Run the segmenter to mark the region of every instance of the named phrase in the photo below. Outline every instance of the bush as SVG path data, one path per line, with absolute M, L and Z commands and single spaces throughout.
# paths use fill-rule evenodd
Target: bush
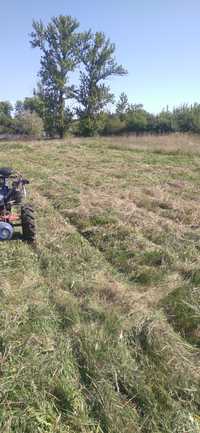
M 12 109 L 13 109 L 11 104 L 7 101 L 0 101 L 0 133 L 5 133 L 12 132 L 13 122 L 13 120 L 11 115 Z
M 142 110 L 137 110 L 139 111 L 130 111 L 127 115 L 127 130 L 130 132 L 134 132 L 139 133 L 144 132 L 147 130 L 148 124 L 148 117 L 146 112 Z
M 124 132 L 126 132 L 126 123 L 125 121 L 120 119 L 121 118 L 115 115 L 109 115 L 106 120 L 103 131 L 103 134 L 108 135 L 116 134 L 120 134 Z
M 82 136 L 94 136 L 101 133 L 103 131 L 105 123 L 106 115 L 105 113 L 102 113 L 97 116 L 93 118 L 88 116 L 83 117 L 80 119 L 79 128 L 79 135 Z
M 172 132 L 175 132 L 174 121 L 172 113 L 168 111 L 164 111 L 164 110 L 155 117 L 154 124 L 154 129 L 156 133 L 164 134 Z
M 41 138 L 44 134 L 44 128 L 43 121 L 38 115 L 36 112 L 24 111 L 23 112 L 19 114 L 16 118 L 16 129 L 18 133 L 30 136 L 37 138 Z

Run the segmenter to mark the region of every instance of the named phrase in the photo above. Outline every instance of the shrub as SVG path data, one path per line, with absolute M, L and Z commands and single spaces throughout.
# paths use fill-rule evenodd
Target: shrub
M 36 112 L 24 111 L 23 112 L 19 114 L 16 118 L 16 128 L 18 133 L 30 136 L 37 138 L 41 138 L 43 136 L 44 132 L 44 128 L 43 121 L 38 115 Z
M 119 117 L 115 115 L 109 115 L 106 120 L 103 131 L 103 134 L 108 135 L 116 134 L 120 134 L 126 131 L 126 122 Z
M 11 104 L 7 101 L 0 101 L 0 133 L 5 133 L 12 132 L 13 123 L 13 119 L 12 118 L 11 113 L 13 109 Z
M 144 132 L 147 130 L 148 124 L 148 117 L 146 112 L 142 110 L 137 110 L 139 111 L 130 111 L 127 116 L 127 130 L 130 132 L 134 132 L 139 133 Z
M 102 113 L 97 116 L 92 118 L 93 117 L 86 116 L 80 119 L 79 128 L 79 135 L 84 136 L 94 136 L 101 133 L 103 130 L 105 123 L 105 117 L 106 117 L 105 113 Z

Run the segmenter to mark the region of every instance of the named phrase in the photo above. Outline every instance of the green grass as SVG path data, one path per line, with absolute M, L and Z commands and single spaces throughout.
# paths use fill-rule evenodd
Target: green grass
M 158 136 L 158 143 L 149 143 L 149 150 L 140 138 L 132 144 L 130 139 L 98 139 L 19 143 L 1 143 L 1 165 L 11 165 L 32 180 L 29 190 L 37 214 L 38 242 L 34 249 L 19 240 L 1 244 L 0 278 L 0 431 L 7 433 L 169 433 L 200 433 L 199 339 L 200 335 L 199 286 L 199 246 L 200 234 L 199 229 L 200 207 L 198 200 L 200 175 L 197 169 L 200 163 L 200 157 L 196 138 L 181 150 L 177 137 L 166 138 L 169 151 Z
M 163 303 L 165 311 L 169 320 L 173 325 L 177 332 L 178 332 L 190 343 L 199 347 L 200 345 L 200 293 L 196 281 L 192 275 L 192 281 L 191 279 L 184 285 L 175 290 L 165 298 Z M 193 286 L 192 282 L 195 282 L 195 287 Z

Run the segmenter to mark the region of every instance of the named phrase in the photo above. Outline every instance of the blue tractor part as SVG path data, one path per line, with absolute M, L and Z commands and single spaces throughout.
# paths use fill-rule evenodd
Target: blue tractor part
M 0 222 L 0 241 L 2 241 L 11 240 L 11 239 L 13 235 L 14 230 L 12 225 L 6 222 Z
M 21 174 L 14 171 L 10 168 L 4 167 L 0 168 L 0 241 L 3 241 L 12 239 L 14 228 L 20 225 L 22 229 L 23 239 L 29 243 L 36 243 L 36 228 L 35 221 L 34 210 L 31 204 L 27 204 L 22 201 L 26 198 L 26 185 L 30 183 L 27 179 L 23 178 Z

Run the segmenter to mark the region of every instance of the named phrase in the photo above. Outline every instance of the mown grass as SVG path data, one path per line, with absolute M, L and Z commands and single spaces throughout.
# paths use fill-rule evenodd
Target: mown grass
M 200 238 L 199 171 L 200 158 L 198 137 L 175 136 L 175 137 L 104 139 L 75 140 L 23 143 L 1 143 L 1 165 L 13 165 L 31 179 L 30 193 L 37 213 L 38 241 L 34 249 L 19 240 L 1 244 L 0 279 L 1 307 L 0 312 L 0 431 L 7 433 L 77 433 L 186 433 L 200 432 L 199 333 L 200 322 L 199 301 L 199 242 Z

